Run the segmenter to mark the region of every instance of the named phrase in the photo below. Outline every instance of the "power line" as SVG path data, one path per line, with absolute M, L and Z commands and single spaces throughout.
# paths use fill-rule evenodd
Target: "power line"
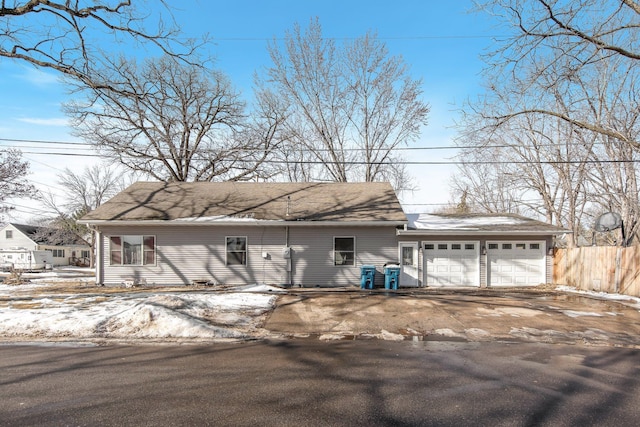
M 381 36 L 377 35 L 375 39 L 382 40 L 396 41 L 419 40 L 443 40 L 450 39 L 454 40 L 459 39 L 492 39 L 509 37 L 502 35 L 449 35 L 397 36 Z M 286 41 L 288 38 L 280 37 L 211 37 L 214 43 L 218 41 L 231 42 L 258 42 L 281 41 Z M 363 37 L 349 36 L 343 37 L 322 37 L 322 40 L 330 40 L 334 41 L 345 40 L 356 40 Z
M 457 149 L 461 150 L 474 149 L 514 148 L 520 148 L 520 146 L 511 144 L 483 144 L 479 145 L 468 145 L 420 146 L 413 146 L 409 147 L 401 146 L 392 148 L 388 147 L 382 149 L 391 149 L 395 151 L 418 151 L 441 150 Z M 76 142 L 49 140 L 21 139 L 0 138 L 0 141 L 8 142 L 27 143 L 32 143 L 52 145 L 77 145 L 86 146 L 86 148 L 77 148 L 80 149 L 93 149 L 94 145 L 87 142 Z M 583 146 L 581 142 L 562 142 L 560 143 L 553 143 L 537 144 L 537 147 L 548 147 Z M 342 151 L 350 152 L 357 151 L 364 151 L 364 148 L 344 148 Z M 13 148 L 39 148 L 37 147 L 28 147 L 16 145 L 3 146 Z M 314 151 L 323 152 L 331 151 L 330 149 L 318 149 Z M 237 149 L 236 152 L 247 151 L 254 151 L 247 149 Z M 604 142 L 596 142 L 592 145 L 604 145 Z
M 452 160 L 442 161 L 407 161 L 405 160 L 393 162 L 386 161 L 382 162 L 346 161 L 331 161 L 309 160 L 296 161 L 278 160 L 265 160 L 261 163 L 268 164 L 288 164 L 311 165 L 334 165 L 338 164 L 342 165 L 353 166 L 373 165 L 382 166 L 406 165 L 442 166 L 457 165 L 466 165 L 470 166 L 481 165 L 503 165 L 507 164 L 522 165 L 540 164 L 545 165 L 594 164 L 621 164 L 640 163 L 640 159 L 624 159 L 620 160 L 582 160 L 528 161 L 524 160 L 520 161 L 515 160 L 509 161 L 456 161 Z M 94 157 L 106 159 L 110 157 L 104 155 L 96 154 L 63 153 L 55 152 L 40 152 L 24 151 L 23 154 L 56 156 L 75 157 Z M 199 161 L 207 161 L 210 159 L 200 157 Z
M 24 139 L 20 139 L 0 138 L 0 141 L 7 142 L 31 143 L 47 144 L 70 145 L 86 145 L 90 146 L 90 143 L 82 142 L 70 142 L 64 141 L 46 140 Z

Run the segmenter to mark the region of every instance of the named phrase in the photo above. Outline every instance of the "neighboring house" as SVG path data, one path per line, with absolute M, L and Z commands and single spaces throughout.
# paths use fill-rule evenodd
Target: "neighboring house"
M 54 266 L 60 266 L 74 264 L 86 259 L 87 263 L 89 259 L 89 247 L 79 239 L 73 238 L 60 238 L 51 228 L 11 223 L 9 223 L 0 228 L 0 258 L 5 258 L 10 255 L 17 254 L 26 254 L 26 251 L 40 251 L 44 250 L 52 252 L 52 261 Z M 1 256 L 5 253 L 5 257 Z
M 293 183 L 207 182 L 183 183 L 139 182 L 129 187 L 81 219 L 81 223 L 89 225 L 97 232 L 96 265 L 96 282 L 102 284 L 118 284 L 131 281 L 152 284 L 188 284 L 196 282 L 223 284 L 269 283 L 291 286 L 322 287 L 359 285 L 361 265 L 375 265 L 380 273 L 385 263 L 397 261 L 398 246 L 397 229 L 407 225 L 407 219 L 391 186 L 387 183 Z M 383 285 L 383 277 L 378 273 L 377 286 Z
M 435 287 L 482 286 L 498 287 L 503 286 L 529 286 L 552 282 L 553 240 L 555 236 L 565 234 L 572 231 L 516 215 L 502 214 L 409 214 L 407 227 L 397 232 L 399 241 L 399 257 L 401 261 L 400 286 L 431 286 Z

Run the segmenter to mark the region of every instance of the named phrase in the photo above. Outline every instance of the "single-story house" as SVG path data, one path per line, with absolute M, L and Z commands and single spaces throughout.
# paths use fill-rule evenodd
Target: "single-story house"
M 388 183 L 299 183 L 205 182 L 185 183 L 139 182 L 129 187 L 80 220 L 97 232 L 96 265 L 96 281 L 101 284 L 141 283 L 167 285 L 199 283 L 232 284 L 265 283 L 289 286 L 326 287 L 360 286 L 361 266 L 374 265 L 377 271 L 375 286 L 384 286 L 383 266 L 390 263 L 400 263 L 400 286 L 494 286 L 535 285 L 551 281 L 551 252 L 554 236 L 568 231 L 541 222 L 513 215 L 405 215 L 393 189 Z
M 554 236 L 565 234 L 572 231 L 513 214 L 408 214 L 408 224 L 402 229 L 397 231 L 401 269 L 400 286 L 457 287 L 472 287 L 529 286 L 552 282 L 553 242 Z
M 53 266 L 75 265 L 78 262 L 85 260 L 88 265 L 90 254 L 89 246 L 77 238 L 66 235 L 62 236 L 57 233 L 52 228 L 12 223 L 8 223 L 0 228 L 0 258 L 7 262 L 17 255 L 23 257 L 27 256 L 32 251 L 50 251 L 52 255 Z
M 223 284 L 265 283 L 309 287 L 335 287 L 359 285 L 361 265 L 376 265 L 382 273 L 382 265 L 398 260 L 396 229 L 407 225 L 407 219 L 392 187 L 387 183 L 315 183 L 193 182 L 187 183 L 137 182 L 82 218 L 80 222 L 89 225 L 97 232 L 96 265 L 96 281 L 101 284 L 117 284 L 131 282 L 144 282 L 148 284 L 190 284 L 196 282 Z M 377 286 L 383 286 L 383 276 L 379 274 L 376 281 Z

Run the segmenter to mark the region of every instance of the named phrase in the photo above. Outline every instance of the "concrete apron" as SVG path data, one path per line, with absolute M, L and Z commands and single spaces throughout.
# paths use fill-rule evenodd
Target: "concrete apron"
M 297 338 L 342 339 L 360 339 L 375 338 L 392 340 L 483 341 L 493 340 L 556 343 L 573 343 L 633 347 L 640 347 L 640 311 L 633 304 L 553 291 L 532 289 L 510 289 L 465 291 L 403 290 L 393 291 L 375 290 L 371 291 L 339 290 L 309 290 L 292 291 L 279 297 L 276 307 L 263 327 L 271 332 Z

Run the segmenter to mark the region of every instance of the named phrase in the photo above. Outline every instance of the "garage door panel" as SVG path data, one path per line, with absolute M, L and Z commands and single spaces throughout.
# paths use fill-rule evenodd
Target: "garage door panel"
M 524 286 L 537 285 L 544 282 L 546 278 L 545 241 L 526 241 L 524 242 L 487 242 L 488 251 L 487 252 L 489 271 L 488 272 L 488 286 Z
M 446 287 L 475 286 L 479 286 L 479 242 L 459 242 L 437 242 L 429 243 L 424 245 L 425 282 L 427 286 Z

